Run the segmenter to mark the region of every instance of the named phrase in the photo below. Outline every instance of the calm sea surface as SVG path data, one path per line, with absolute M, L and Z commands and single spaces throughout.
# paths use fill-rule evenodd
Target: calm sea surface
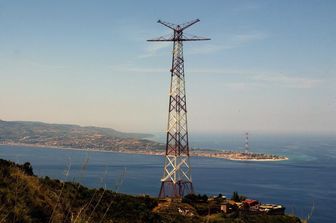
M 236 191 L 251 198 L 266 202 L 280 203 L 285 205 L 287 213 L 293 213 L 299 216 L 304 217 L 315 207 L 311 223 L 336 223 L 335 217 L 336 201 L 336 137 L 328 136 L 304 136 L 294 135 L 290 136 L 252 135 L 250 142 L 251 151 L 258 152 L 264 152 L 289 156 L 289 161 L 273 162 L 241 162 L 216 159 L 193 157 L 191 158 L 193 182 L 197 193 L 205 193 L 209 195 L 221 193 L 231 197 L 232 192 Z M 107 187 L 114 190 L 120 185 L 120 192 L 135 194 L 149 194 L 154 196 L 158 194 L 162 172 L 163 157 L 157 156 L 151 156 L 101 152 L 91 152 L 75 150 L 62 150 L 58 149 L 0 145 L 0 158 L 11 160 L 20 163 L 28 161 L 32 163 L 36 175 L 78 181 L 90 187 Z M 190 137 L 191 145 L 195 148 L 242 150 L 243 146 L 243 136 L 195 135 Z M 63 172 L 69 167 L 70 174 L 67 178 Z M 84 172 L 82 166 L 87 162 L 87 166 Z M 157 136 L 155 140 L 161 140 L 162 136 Z

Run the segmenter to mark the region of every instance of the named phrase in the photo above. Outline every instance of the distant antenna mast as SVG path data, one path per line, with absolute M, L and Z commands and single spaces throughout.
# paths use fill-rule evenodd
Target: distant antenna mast
M 249 138 L 248 134 L 250 133 L 246 132 L 245 135 L 246 136 L 245 141 L 245 153 L 248 153 L 249 151 L 249 141 L 248 143 Z
M 188 37 L 182 32 L 186 29 L 201 20 L 197 19 L 183 24 L 177 25 L 159 20 L 158 23 L 162 24 L 173 31 L 173 33 L 156 39 L 152 39 L 147 41 L 155 41 L 162 42 L 166 41 L 173 42 L 173 49 L 172 66 L 170 70 L 171 75 L 171 79 L 169 97 L 169 108 L 168 123 L 166 143 L 165 161 L 164 165 L 163 176 L 161 179 L 161 187 L 159 195 L 160 198 L 169 197 L 182 197 L 187 194 L 193 193 L 193 188 L 191 174 L 191 168 L 189 160 L 189 144 L 188 139 L 187 116 L 184 70 L 183 45 L 183 41 L 193 41 L 210 40 L 207 38 L 203 38 L 195 36 Z

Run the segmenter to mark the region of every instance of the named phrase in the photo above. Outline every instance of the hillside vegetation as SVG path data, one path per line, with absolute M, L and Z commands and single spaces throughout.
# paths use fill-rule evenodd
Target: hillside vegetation
M 201 204 L 190 202 L 165 202 L 159 204 L 158 199 L 147 196 L 134 196 L 117 193 L 102 188 L 98 189 L 89 189 L 77 183 L 69 182 L 64 182 L 46 177 L 40 178 L 34 175 L 32 166 L 28 163 L 21 165 L 16 164 L 12 162 L 0 159 L 0 222 L 10 223 L 14 222 L 21 223 L 40 223 L 44 222 L 55 223 L 61 222 L 68 223 L 93 223 L 104 222 L 124 223 L 128 222 L 137 223 L 167 223 L 171 222 L 180 223 L 196 223 L 200 222 L 219 223 L 227 223 L 231 222 L 240 223 L 247 223 L 251 222 L 262 223 L 300 223 L 299 219 L 295 217 L 285 216 L 233 216 L 229 218 L 219 213 L 210 215 L 203 211 L 205 203 Z
M 14 163 L 0 159 L 0 221 L 5 222 L 105 222 L 131 222 L 147 222 L 153 222 L 158 217 L 150 211 L 157 205 L 157 200 L 146 196 L 133 196 L 115 193 L 111 191 L 102 189 L 89 189 L 77 183 L 66 182 L 62 182 L 58 180 L 52 180 L 47 177 L 43 178 L 39 178 L 33 175 L 32 168 L 29 163 L 22 165 L 18 165 Z

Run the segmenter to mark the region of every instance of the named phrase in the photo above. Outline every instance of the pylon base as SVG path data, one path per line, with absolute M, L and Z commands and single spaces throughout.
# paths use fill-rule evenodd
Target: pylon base
M 161 190 L 160 188 L 159 198 L 167 198 L 165 197 L 179 198 L 183 197 L 188 194 L 193 194 L 194 192 L 192 182 L 184 181 L 179 181 L 175 183 L 174 183 L 171 181 L 163 181 L 161 184 Z

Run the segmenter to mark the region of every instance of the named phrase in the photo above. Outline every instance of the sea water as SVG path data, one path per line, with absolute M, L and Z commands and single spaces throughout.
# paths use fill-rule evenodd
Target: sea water
M 259 152 L 289 156 L 289 161 L 265 162 L 243 162 L 201 157 L 191 157 L 193 183 L 197 193 L 212 195 L 221 193 L 229 197 L 235 191 L 252 199 L 256 199 L 265 203 L 279 203 L 285 205 L 287 214 L 294 214 L 301 217 L 305 217 L 314 209 L 311 223 L 335 223 L 334 211 L 336 207 L 336 138 L 332 136 L 300 135 L 253 135 L 250 140 L 250 151 Z M 0 145 L 0 158 L 11 160 L 19 163 L 30 162 L 33 166 L 35 174 L 70 181 L 74 180 L 95 188 L 104 187 L 124 193 L 158 195 L 162 173 L 163 157 L 159 156 L 154 156 L 108 152 L 103 152 L 46 148 Z M 196 148 L 243 150 L 244 140 L 243 136 L 231 135 L 195 135 L 190 137 L 191 147 Z M 163 136 L 157 136 L 156 140 L 162 140 Z M 65 174 L 69 169 L 69 175 Z

